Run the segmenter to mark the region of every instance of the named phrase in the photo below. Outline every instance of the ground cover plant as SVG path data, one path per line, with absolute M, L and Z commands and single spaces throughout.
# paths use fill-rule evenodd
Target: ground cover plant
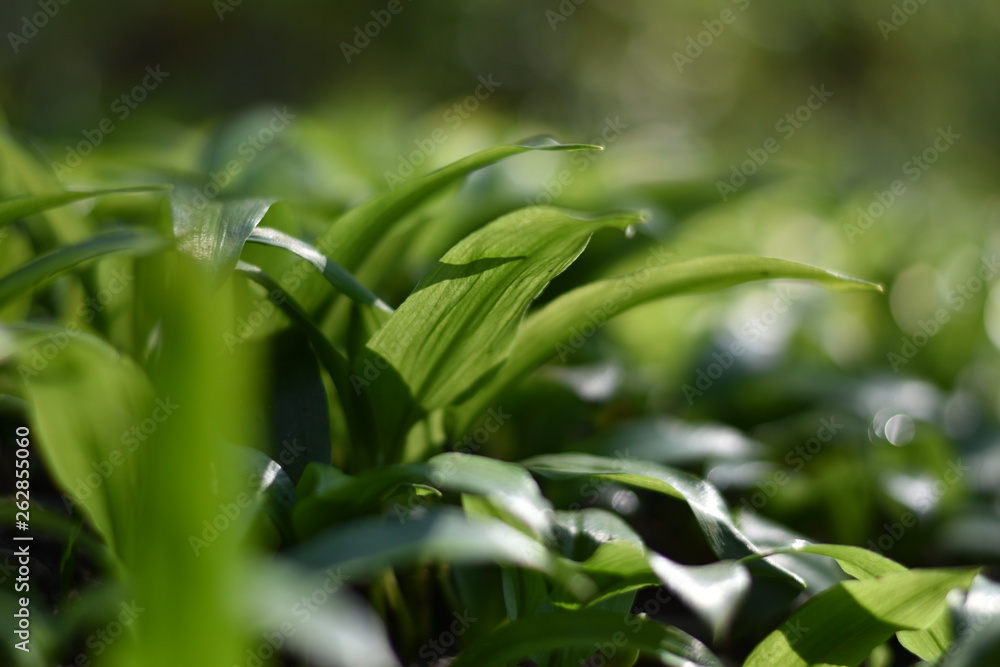
M 1000 665 L 1000 258 L 995 69 L 998 8 L 989 3 L 594 0 L 440 0 L 325 3 L 188 0 L 149 2 L 10 0 L 0 4 L 0 666 L 450 666 L 793 665 Z
M 725 665 L 742 654 L 746 665 L 886 664 L 892 638 L 916 659 L 960 665 L 983 647 L 954 639 L 998 599 L 996 585 L 970 567 L 910 569 L 869 549 L 813 542 L 747 513 L 735 515 L 716 486 L 693 473 L 617 448 L 611 456 L 586 447 L 489 455 L 488 441 L 510 418 L 504 398 L 529 374 L 616 316 L 647 302 L 774 279 L 803 280 L 829 289 L 879 292 L 879 285 L 796 262 L 743 255 L 716 255 L 676 262 L 643 240 L 640 213 L 589 215 L 537 204 L 507 212 L 456 238 L 396 304 L 379 296 L 420 237 L 438 232 L 422 206 L 470 174 L 525 152 L 598 150 L 543 138 L 485 149 L 328 218 L 303 201 L 198 199 L 183 182 L 76 192 L 55 189 L 13 140 L 3 146 L 8 175 L 35 193 L 10 195 L 0 202 L 0 217 L 7 235 L 0 295 L 8 319 L 3 335 L 5 412 L 33 449 L 31 505 L 11 500 L 7 519 L 27 519 L 61 551 L 30 607 L 32 651 L 7 650 L 14 665 L 50 664 L 80 656 L 97 664 L 152 665 L 195 659 L 202 664 L 289 664 L 632 665 L 642 657 L 653 664 Z M 641 270 L 539 294 L 581 255 L 595 234 L 640 245 Z M 689 515 L 712 558 L 696 566 L 674 560 L 690 549 L 650 526 L 656 548 L 624 518 L 639 498 L 661 496 L 665 515 Z M 612 498 L 609 507 L 565 503 L 583 489 Z

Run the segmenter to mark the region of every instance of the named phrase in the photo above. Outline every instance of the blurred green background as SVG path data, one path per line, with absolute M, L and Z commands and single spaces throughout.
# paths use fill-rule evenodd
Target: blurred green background
M 641 208 L 650 220 L 633 241 L 602 236 L 543 299 L 585 280 L 639 269 L 652 251 L 680 258 L 733 252 L 761 254 L 806 262 L 885 283 L 886 295 L 830 294 L 816 288 L 774 284 L 648 306 L 619 318 L 509 398 L 513 419 L 486 453 L 511 459 L 553 449 L 619 452 L 689 467 L 714 481 L 737 507 L 752 509 L 817 540 L 873 546 L 909 566 L 970 563 L 1000 564 L 1000 442 L 998 393 L 1000 201 L 997 197 L 1000 7 L 989 3 L 893 2 L 785 3 L 745 0 L 704 3 L 643 0 L 400 0 L 353 3 L 233 1 L 6 0 L 0 8 L 0 106 L 14 134 L 71 187 L 167 180 L 193 198 L 216 187 L 226 196 L 275 196 L 308 203 L 317 223 L 376 192 L 487 146 L 543 133 L 606 145 L 600 156 L 525 156 L 477 175 L 438 216 L 439 237 L 422 240 L 382 293 L 397 304 L 412 283 L 462 233 L 514 206 L 550 201 L 576 209 Z M 910 512 L 918 527 L 879 543 Z M 609 494 L 586 501 L 625 508 L 629 499 Z M 687 561 L 711 559 L 692 545 Z

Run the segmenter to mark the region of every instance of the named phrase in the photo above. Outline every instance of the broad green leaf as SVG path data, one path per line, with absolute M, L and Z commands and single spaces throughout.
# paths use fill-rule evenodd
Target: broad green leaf
M 393 519 L 372 518 L 363 519 L 325 531 L 293 551 L 293 556 L 307 566 L 316 567 L 340 566 L 351 576 L 368 577 L 388 567 L 413 566 L 427 559 L 451 563 L 480 563 L 493 562 L 523 567 L 546 573 L 578 597 L 591 593 L 592 585 L 578 570 L 560 562 L 538 542 L 503 522 L 485 517 L 470 518 L 452 508 L 436 508 L 401 524 Z
M 266 416 L 271 436 L 268 452 L 279 463 L 294 483 L 299 480 L 307 464 L 311 462 L 329 463 L 331 459 L 330 417 L 326 389 L 323 384 L 321 368 L 316 355 L 311 348 L 308 335 L 298 328 L 289 328 L 276 333 L 270 340 L 270 352 L 268 361 L 270 382 L 265 386 Z
M 78 201 L 112 194 L 133 193 L 140 193 L 171 190 L 173 186 L 165 185 L 147 185 L 130 187 L 85 191 L 68 191 L 44 193 L 21 195 L 0 199 L 0 227 L 6 224 L 30 215 L 69 204 Z
M 893 573 L 908 571 L 906 567 L 873 551 L 854 546 L 830 544 L 806 544 L 780 551 L 791 553 L 809 553 L 826 556 L 835 559 L 844 571 L 849 575 L 857 579 L 865 579 Z
M 381 397 L 381 407 L 394 407 L 401 415 L 386 427 L 386 440 L 395 440 L 406 432 L 405 409 L 396 407 L 408 396 L 421 410 L 428 411 L 449 405 L 482 381 L 504 361 L 523 313 L 551 279 L 563 271 L 582 252 L 593 232 L 606 227 L 622 229 L 636 221 L 636 215 L 626 214 L 586 221 L 549 208 L 528 208 L 509 214 L 474 232 L 448 251 L 372 338 L 356 367 L 358 374 L 367 363 L 387 370 L 372 382 L 371 390 Z
M 766 637 L 754 650 L 745 663 L 745 667 L 804 667 L 818 664 L 854 667 L 899 630 L 921 630 L 932 626 L 946 607 L 946 595 L 955 588 L 967 589 L 976 574 L 976 570 L 913 570 L 888 574 L 868 579 L 842 582 L 824 591 L 804 604 L 779 628 Z
M 284 249 L 295 254 L 311 263 L 327 280 L 330 284 L 356 302 L 375 307 L 386 312 L 392 312 L 391 308 L 341 266 L 324 255 L 314 247 L 296 238 L 274 229 L 258 227 L 252 231 L 248 239 L 249 241 Z
M 877 553 L 856 546 L 825 544 L 808 544 L 781 551 L 787 553 L 808 553 L 826 556 L 834 559 L 846 573 L 857 579 L 867 579 L 893 573 L 906 572 L 907 568 L 900 564 Z M 952 642 L 952 631 L 950 614 L 947 608 L 943 608 L 938 618 L 925 629 L 900 631 L 896 636 L 903 646 L 916 655 L 928 661 L 937 661 Z
M 601 150 L 600 146 L 577 144 L 562 144 L 550 138 L 540 137 L 519 144 L 497 146 L 473 154 L 431 173 L 406 182 L 395 189 L 381 194 L 348 212 L 335 221 L 317 243 L 319 247 L 333 247 L 330 257 L 352 272 L 395 224 L 433 196 L 471 173 L 508 157 L 533 150 L 559 151 L 566 150 Z
M 602 664 L 635 650 L 659 660 L 661 664 L 677 667 L 722 667 L 722 663 L 700 642 L 679 630 L 641 616 L 632 616 L 603 611 L 582 610 L 578 611 L 556 611 L 551 613 L 521 618 L 499 628 L 461 651 L 450 667 L 489 667 L 513 664 L 530 654 L 541 653 L 572 647 L 587 648 L 605 658 Z
M 662 298 L 715 291 L 752 281 L 770 279 L 805 279 L 832 289 L 882 290 L 879 285 L 810 266 L 785 260 L 741 255 L 721 255 L 662 265 L 622 277 L 587 284 L 564 294 L 529 316 L 519 330 L 506 363 L 487 384 L 456 411 L 458 432 L 464 433 L 474 420 L 514 382 L 547 360 L 582 327 L 598 325 L 609 319 L 638 305 Z
M 68 498 L 80 506 L 96 530 L 119 555 L 126 541 L 135 529 L 133 513 L 136 495 L 136 451 L 141 442 L 135 434 L 139 423 L 148 418 L 155 408 L 152 388 L 143 372 L 101 340 L 87 334 L 41 325 L 15 325 L 0 328 L 0 360 L 12 357 L 16 375 L 24 382 L 26 399 L 31 406 L 32 442 L 41 454 L 46 466 Z
M 171 210 L 173 218 L 173 228 L 178 250 L 198 260 L 204 267 L 213 283 L 222 283 L 236 267 L 245 243 L 275 200 L 265 199 L 253 199 L 222 202 L 212 201 L 200 206 L 187 203 L 174 196 L 171 201 Z
M 482 456 L 450 452 L 433 457 L 427 463 L 427 482 L 440 490 L 480 496 L 493 507 L 497 517 L 512 525 L 521 528 L 529 535 L 543 541 L 550 539 L 552 528 L 552 507 L 550 502 L 543 497 L 534 479 L 522 466 Z
M 725 502 L 718 490 L 708 482 L 683 471 L 642 461 L 627 459 L 613 459 L 584 454 L 568 453 L 540 456 L 524 461 L 524 465 L 535 474 L 556 479 L 590 476 L 665 494 L 685 501 L 693 512 L 711 548 L 720 558 L 737 559 L 761 553 L 758 548 L 735 526 Z M 764 561 L 755 571 L 785 577 L 801 589 L 802 581 L 790 572 Z
M 36 258 L 0 279 L 0 306 L 19 296 L 88 261 L 109 254 L 119 252 L 128 252 L 136 254 L 145 254 L 164 249 L 169 245 L 168 241 L 155 233 L 141 229 L 135 229 L 103 233 L 77 244 L 62 247 Z
M 521 466 L 484 457 L 455 453 L 447 453 L 435 457 L 423 464 L 405 464 L 384 466 L 362 472 L 356 476 L 344 475 L 331 466 L 313 464 L 308 467 L 299 488 L 302 498 L 295 511 L 296 526 L 301 533 L 310 534 L 324 526 L 374 511 L 402 485 L 426 484 L 443 491 L 481 496 L 491 509 L 489 514 L 521 528 L 529 535 L 543 541 L 551 537 L 551 505 L 542 495 L 531 475 Z M 410 514 L 389 512 L 402 520 Z

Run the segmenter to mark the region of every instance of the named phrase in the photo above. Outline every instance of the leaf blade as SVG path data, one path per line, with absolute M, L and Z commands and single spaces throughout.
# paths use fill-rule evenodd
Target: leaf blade
M 248 241 L 284 249 L 297 255 L 313 265 L 331 285 L 356 302 L 377 308 L 388 313 L 394 312 L 392 308 L 378 297 L 349 272 L 341 266 L 321 253 L 317 248 L 301 240 L 272 228 L 257 227 L 249 234 Z
M 137 229 L 116 231 L 98 235 L 79 243 L 55 249 L 32 260 L 0 279 L 0 306 L 72 269 L 81 264 L 108 254 L 120 252 L 132 252 L 138 254 L 146 254 L 165 249 L 169 246 L 169 242 L 161 236 L 147 230 Z
M 526 318 L 512 347 L 512 353 L 495 377 L 471 399 L 455 410 L 460 432 L 464 432 L 475 418 L 509 386 L 545 361 L 583 325 L 594 326 L 594 312 L 602 313 L 605 320 L 640 305 L 656 299 L 719 290 L 756 280 L 784 278 L 810 280 L 830 288 L 841 289 L 882 290 L 879 285 L 810 266 L 785 260 L 741 255 L 721 255 L 656 266 L 645 274 L 641 272 L 588 284 L 562 295 Z
M 520 618 L 479 639 L 460 653 L 451 667 L 490 667 L 511 663 L 528 655 L 572 647 L 587 647 L 602 652 L 606 660 L 627 649 L 637 650 L 657 658 L 665 665 L 696 667 L 722 667 L 722 663 L 701 643 L 677 629 L 642 617 L 624 616 L 613 612 L 582 610 L 573 612 L 561 611 Z
M 766 637 L 750 654 L 743 667 L 797 667 L 815 664 L 852 666 L 858 664 L 896 632 L 902 630 L 923 630 L 932 625 L 945 607 L 947 593 L 954 588 L 968 588 L 977 570 L 910 570 L 867 579 L 842 582 L 824 591 L 804 604 L 779 628 Z
M 87 191 L 68 191 L 32 194 L 21 195 L 0 199 L 0 226 L 13 222 L 26 216 L 67 205 L 81 200 L 113 194 L 141 193 L 172 190 L 172 186 L 166 185 L 145 185 Z
M 174 196 L 171 200 L 171 212 L 173 219 L 173 228 L 178 250 L 200 262 L 205 268 L 213 282 L 221 284 L 236 267 L 245 242 L 276 200 L 268 199 L 252 199 L 223 202 L 211 201 L 201 207 L 189 204 Z

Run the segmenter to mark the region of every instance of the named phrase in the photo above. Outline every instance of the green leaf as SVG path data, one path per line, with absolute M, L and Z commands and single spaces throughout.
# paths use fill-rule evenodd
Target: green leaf
M 528 655 L 574 647 L 588 648 L 604 656 L 605 662 L 635 650 L 659 660 L 661 664 L 679 667 L 722 667 L 722 663 L 700 642 L 679 630 L 641 616 L 631 616 L 602 611 L 581 610 L 577 611 L 560 611 L 517 619 L 475 642 L 462 651 L 450 667 L 489 667 L 512 664 Z
M 275 229 L 258 227 L 251 232 L 248 241 L 284 249 L 306 260 L 319 270 L 330 284 L 356 302 L 375 307 L 386 312 L 392 313 L 392 308 L 380 299 L 345 269 L 309 244 Z
M 62 247 L 38 257 L 0 279 L 0 306 L 20 296 L 87 261 L 112 253 L 121 252 L 144 254 L 158 251 L 167 247 L 170 242 L 155 233 L 141 229 L 108 232 L 91 238 L 78 244 Z
M 135 466 L 138 441 L 132 431 L 140 421 L 148 417 L 153 407 L 153 390 L 143 372 L 101 340 L 87 334 L 41 325 L 17 325 L 0 328 L 0 359 L 16 355 L 17 372 L 25 384 L 25 396 L 31 407 L 31 419 L 36 437 L 31 441 L 42 455 L 47 469 L 67 496 L 80 505 L 93 526 L 119 555 L 134 529 L 133 512 L 137 495 Z
M 523 529 L 526 534 L 543 541 L 550 538 L 552 506 L 542 495 L 531 475 L 521 466 L 484 457 L 457 453 L 447 453 L 435 457 L 425 463 L 382 466 L 353 476 L 345 475 L 331 466 L 309 465 L 299 487 L 301 500 L 295 511 L 296 526 L 301 533 L 310 534 L 324 526 L 373 511 L 403 484 L 427 484 L 443 491 L 481 496 L 491 509 L 490 515 Z
M 768 635 L 753 651 L 745 663 L 745 667 L 796 667 L 820 664 L 853 667 L 861 663 L 874 649 L 900 630 L 920 630 L 929 628 L 946 608 L 946 595 L 955 588 L 967 589 L 976 574 L 976 570 L 958 570 L 913 570 L 888 574 L 868 579 L 842 582 L 824 591 L 804 604 L 777 630 Z
M 221 202 L 213 201 L 201 206 L 196 206 L 182 201 L 177 196 L 170 199 L 173 219 L 173 228 L 178 250 L 192 257 L 203 264 L 213 283 L 221 284 L 236 267 L 245 242 L 275 201 L 270 199 L 252 199 Z
M 165 185 L 147 185 L 130 187 L 85 191 L 67 191 L 22 195 L 0 199 L 0 226 L 39 212 L 63 206 L 81 200 L 113 194 L 126 193 L 136 193 L 171 190 L 173 186 Z
M 713 551 L 722 558 L 737 559 L 760 553 L 759 549 L 735 526 L 726 503 L 716 488 L 706 481 L 682 471 L 642 461 L 601 457 L 584 454 L 568 453 L 535 457 L 521 463 L 535 474 L 555 479 L 588 476 L 607 480 L 668 495 L 683 500 L 689 505 Z M 756 571 L 786 577 L 801 589 L 802 582 L 793 574 L 764 561 Z
M 376 518 L 363 519 L 325 531 L 295 550 L 293 554 L 297 560 L 311 567 L 341 566 L 350 576 L 368 577 L 388 567 L 412 566 L 427 559 L 449 563 L 480 563 L 493 562 L 524 567 L 548 574 L 577 596 L 586 596 L 592 589 L 590 582 L 574 568 L 568 567 L 555 558 L 538 542 L 503 522 L 486 517 L 469 518 L 454 508 L 437 508 L 403 523 Z
M 557 523 L 563 555 L 582 562 L 583 569 L 598 585 L 599 591 L 594 599 L 601 599 L 640 587 L 661 583 L 680 598 L 711 627 L 716 636 L 721 636 L 731 623 L 750 587 L 750 575 L 742 564 L 732 561 L 724 561 L 702 566 L 690 566 L 677 563 L 660 554 L 648 551 L 640 536 L 620 517 L 604 510 L 589 508 L 576 512 L 557 512 Z
M 522 466 L 486 457 L 460 453 L 444 453 L 430 459 L 426 465 L 428 482 L 440 490 L 480 496 L 493 508 L 496 516 L 538 540 L 547 541 L 552 535 L 552 507 L 550 502 L 543 497 L 534 479 Z
M 386 439 L 392 441 L 405 434 L 405 412 L 398 406 L 409 399 L 425 412 L 451 404 L 488 377 L 503 361 L 525 310 L 552 278 L 562 272 L 583 251 L 593 231 L 606 227 L 624 228 L 638 219 L 632 213 L 586 221 L 549 208 L 528 208 L 509 214 L 474 232 L 448 251 L 372 338 L 355 369 L 360 375 L 367 364 L 391 369 L 373 381 L 373 393 L 380 396 L 381 406 L 403 413 L 386 428 Z
M 806 544 L 796 546 L 790 549 L 780 551 L 784 553 L 810 553 L 834 558 L 845 572 L 856 579 L 865 579 L 888 574 L 908 571 L 906 567 L 877 553 L 856 546 L 829 544 Z
M 845 572 L 856 579 L 867 579 L 884 575 L 908 571 L 906 567 L 877 553 L 856 546 L 824 544 L 808 544 L 781 551 L 785 553 L 810 553 L 834 558 Z M 897 633 L 897 637 L 901 644 L 911 652 L 925 660 L 936 662 L 952 643 L 952 631 L 950 614 L 947 608 L 943 608 L 938 618 L 924 630 L 905 630 Z
M 497 146 L 473 154 L 431 173 L 406 182 L 395 189 L 381 194 L 348 212 L 334 222 L 317 243 L 321 248 L 332 247 L 331 257 L 349 271 L 353 271 L 395 224 L 433 196 L 472 172 L 490 165 L 507 157 L 533 150 L 560 151 L 585 150 L 601 150 L 600 146 L 577 144 L 562 144 L 550 138 L 541 137 L 518 144 Z
M 274 459 L 279 460 L 293 483 L 299 480 L 307 464 L 311 462 L 330 463 L 331 457 L 330 421 L 327 393 L 323 383 L 321 368 L 316 355 L 311 348 L 309 337 L 299 328 L 289 328 L 275 334 L 270 343 L 271 350 L 268 359 L 270 381 L 265 389 L 265 399 L 268 405 L 266 416 L 271 436 L 269 452 Z
M 634 307 L 656 299 L 715 291 L 752 281 L 770 279 L 799 279 L 810 280 L 832 289 L 854 289 L 882 291 L 879 285 L 810 266 L 785 260 L 741 255 L 722 255 L 702 258 L 659 266 L 622 277 L 591 283 L 564 294 L 529 316 L 519 330 L 510 355 L 504 365 L 493 378 L 463 405 L 456 410 L 458 433 L 464 433 L 475 419 L 512 384 L 548 359 L 582 327 L 592 327 Z

